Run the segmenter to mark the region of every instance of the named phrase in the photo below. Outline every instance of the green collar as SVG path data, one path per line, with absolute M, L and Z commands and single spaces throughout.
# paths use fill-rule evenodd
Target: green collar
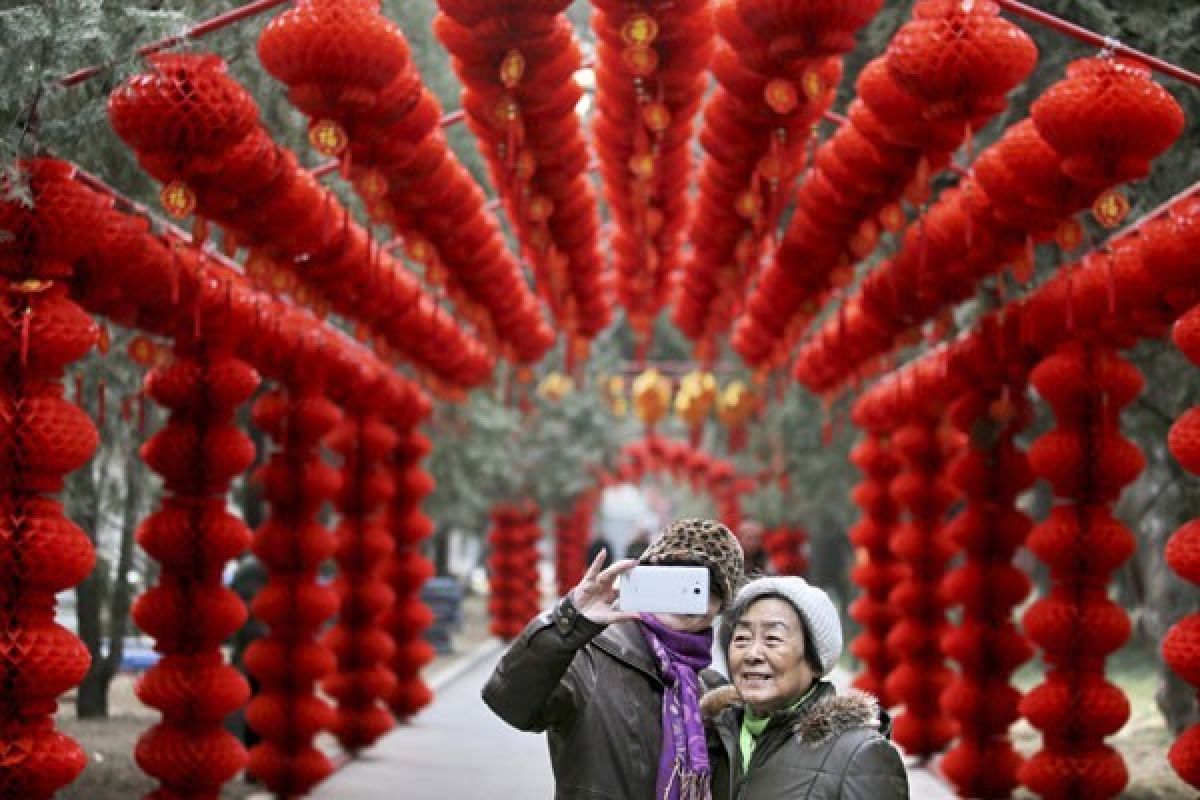
M 797 710 L 810 698 L 820 685 L 820 680 L 814 682 L 808 691 L 798 700 L 787 708 L 779 710 L 763 717 L 756 716 L 747 705 L 744 711 L 740 733 L 739 742 L 742 759 L 743 773 L 748 771 L 749 764 L 759 738 L 765 730 L 772 719 L 780 715 L 788 714 Z

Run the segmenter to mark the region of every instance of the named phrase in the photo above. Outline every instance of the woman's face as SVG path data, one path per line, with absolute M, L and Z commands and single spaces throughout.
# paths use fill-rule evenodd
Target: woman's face
M 805 646 L 801 619 L 791 604 L 779 598 L 767 597 L 752 603 L 735 625 L 727 656 L 732 680 L 744 702 L 755 714 L 762 716 L 792 705 L 810 688 L 816 677 L 805 657 Z

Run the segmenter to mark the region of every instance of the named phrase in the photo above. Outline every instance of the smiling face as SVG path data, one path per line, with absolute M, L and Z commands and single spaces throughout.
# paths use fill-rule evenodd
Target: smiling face
M 811 686 L 817 677 L 805 656 L 805 638 L 800 617 L 790 603 L 778 597 L 765 597 L 749 605 L 734 626 L 727 656 L 731 678 L 743 701 L 756 715 L 763 716 L 794 704 Z

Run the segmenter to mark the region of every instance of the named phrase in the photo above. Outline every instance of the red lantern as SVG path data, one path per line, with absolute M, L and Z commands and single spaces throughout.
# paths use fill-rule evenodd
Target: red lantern
M 392 82 L 409 60 L 408 48 L 399 29 L 379 12 L 377 2 L 340 2 L 336 0 L 305 0 L 272 20 L 263 31 L 258 42 L 259 57 L 269 72 L 289 86 L 289 100 L 307 114 L 316 118 L 332 116 L 345 118 L 346 114 L 372 109 L 379 99 L 379 93 Z
M 924 0 L 913 9 L 914 19 L 900 28 L 888 46 L 887 66 L 897 83 L 926 103 L 925 115 L 929 119 L 986 119 L 1006 106 L 1005 96 L 1031 73 L 1037 61 L 1037 49 L 1032 40 L 1014 24 L 1000 17 L 998 5 L 990 2 L 964 3 L 945 0 Z
M 1079 59 L 1067 67 L 1067 79 L 1050 88 L 1032 106 L 1031 115 L 1041 134 L 1064 157 L 1063 171 L 1072 178 L 1088 185 L 1104 187 L 1145 177 L 1149 170 L 1149 162 L 1167 148 L 1183 131 L 1184 117 L 1179 105 L 1164 89 L 1150 79 L 1149 70 L 1139 64 L 1110 57 Z

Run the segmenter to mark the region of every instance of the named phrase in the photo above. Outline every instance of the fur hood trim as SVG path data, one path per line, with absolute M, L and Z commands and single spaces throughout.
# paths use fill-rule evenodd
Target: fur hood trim
M 710 721 L 716 718 L 725 709 L 741 705 L 741 700 L 736 688 L 731 684 L 727 684 L 704 693 L 700 701 L 700 706 L 702 717 L 705 721 Z
M 812 744 L 819 743 L 858 727 L 881 728 L 880 706 L 872 695 L 857 689 L 849 689 L 844 694 L 831 696 L 816 703 L 812 709 L 793 724 L 793 731 L 800 740 Z
M 801 741 L 811 744 L 818 744 L 855 728 L 862 727 L 880 729 L 882 718 L 879 704 L 875 697 L 858 689 L 850 689 L 842 694 L 832 694 L 819 700 L 806 712 L 799 715 L 792 725 L 793 732 Z M 706 721 L 712 721 L 725 710 L 743 706 L 734 685 L 726 685 L 706 693 L 701 700 L 702 715 Z

